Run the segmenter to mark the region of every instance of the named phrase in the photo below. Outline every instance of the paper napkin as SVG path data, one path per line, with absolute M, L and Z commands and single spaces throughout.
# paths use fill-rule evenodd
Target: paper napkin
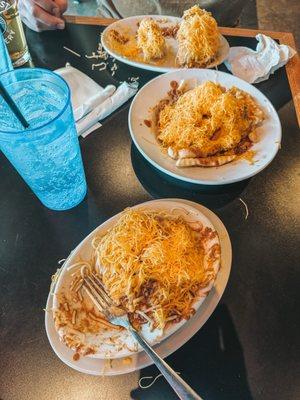
M 257 83 L 268 79 L 270 75 L 274 73 L 279 68 L 286 64 L 290 58 L 296 54 L 296 51 L 287 45 L 279 45 L 274 39 L 262 34 L 258 34 L 255 38 L 259 41 L 255 50 L 245 47 L 231 47 L 227 60 L 225 62 L 226 67 L 232 72 L 232 74 L 250 83 Z
M 124 82 L 117 88 L 113 85 L 109 85 L 104 88 L 98 84 L 92 79 L 74 67 L 67 63 L 66 66 L 55 71 L 57 73 L 65 79 L 70 88 L 72 106 L 78 135 L 85 137 L 100 126 L 99 121 L 103 119 L 109 115 L 123 104 L 137 92 L 138 83 L 130 84 Z

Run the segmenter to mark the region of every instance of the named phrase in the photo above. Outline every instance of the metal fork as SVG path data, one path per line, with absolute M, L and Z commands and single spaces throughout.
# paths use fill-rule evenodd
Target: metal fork
M 203 399 L 160 357 L 130 323 L 128 316 L 120 307 L 116 307 L 111 299 L 106 292 L 104 287 L 100 279 L 94 274 L 92 274 L 83 278 L 83 287 L 88 295 L 99 310 L 102 313 L 106 316 L 110 323 L 121 326 L 127 329 L 147 354 L 154 362 L 157 367 L 181 400 L 201 400 Z M 113 316 L 111 310 L 113 309 L 123 311 L 123 315 L 119 316 Z

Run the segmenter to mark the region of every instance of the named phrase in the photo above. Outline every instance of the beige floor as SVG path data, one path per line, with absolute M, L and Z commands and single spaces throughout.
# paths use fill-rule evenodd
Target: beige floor
M 284 31 L 291 32 L 294 34 L 298 49 L 300 44 L 300 0 L 257 0 L 257 10 L 258 22 L 259 28 L 272 30 L 279 31 Z

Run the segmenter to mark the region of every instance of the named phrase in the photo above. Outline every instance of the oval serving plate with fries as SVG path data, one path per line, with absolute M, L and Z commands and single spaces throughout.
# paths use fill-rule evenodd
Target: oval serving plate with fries
M 227 283 L 230 271 L 231 261 L 231 247 L 228 235 L 224 226 L 218 218 L 210 211 L 204 207 L 190 201 L 174 199 L 165 199 L 152 201 L 138 205 L 136 209 L 167 210 L 175 209 L 184 214 L 185 216 L 189 214 L 193 215 L 193 220 L 199 220 L 205 226 L 209 227 L 213 226 L 216 230 L 220 239 L 221 253 L 221 268 L 217 274 L 211 290 L 198 302 L 192 306 L 196 309 L 196 313 L 192 318 L 175 325 L 158 340 L 161 342 L 155 345 L 155 349 L 164 357 L 171 353 L 181 346 L 191 337 L 196 333 L 209 317 L 215 308 L 223 293 Z M 70 349 L 61 341 L 55 328 L 51 308 L 53 311 L 57 307 L 56 296 L 50 293 L 47 302 L 47 310 L 45 318 L 46 328 L 47 334 L 52 347 L 55 352 L 61 360 L 71 367 L 81 372 L 97 375 L 113 375 L 127 373 L 144 367 L 152 363 L 144 352 L 124 352 L 122 358 L 118 353 L 117 349 L 101 355 L 81 357 L 75 360 L 74 355 L 74 350 Z M 66 281 L 65 278 L 68 274 L 67 269 L 80 258 L 90 257 L 90 244 L 93 237 L 99 233 L 99 229 L 104 229 L 103 233 L 116 222 L 120 215 L 119 214 L 107 221 L 94 231 L 82 242 L 77 247 L 71 254 L 65 262 L 58 279 L 54 286 L 54 290 L 57 295 Z
M 173 177 L 187 182 L 205 185 L 222 185 L 237 182 L 252 177 L 261 171 L 272 161 L 280 147 L 281 139 L 281 124 L 277 113 L 270 101 L 254 86 L 230 74 L 218 71 L 203 69 L 186 69 L 167 73 L 159 76 L 150 81 L 137 93 L 130 107 L 128 120 L 131 137 L 140 153 L 155 167 L 161 171 Z M 262 122 L 255 130 L 257 139 L 251 148 L 251 160 L 238 155 L 234 160 L 223 165 L 206 167 L 202 166 L 194 166 L 179 168 L 177 162 L 166 151 L 162 151 L 161 145 L 156 138 L 156 133 L 153 128 L 155 116 L 155 109 L 161 100 L 165 99 L 174 82 L 180 85 L 184 85 L 187 89 L 193 89 L 207 82 L 211 82 L 229 90 L 235 88 L 249 94 L 263 112 L 264 118 Z M 181 114 L 177 113 L 176 117 L 180 118 Z M 190 107 L 186 107 L 187 113 Z M 221 153 L 220 158 L 224 158 Z
M 142 16 L 135 16 L 126 18 L 115 22 L 107 27 L 103 32 L 101 39 L 103 47 L 111 56 L 120 61 L 131 66 L 157 72 L 168 72 L 180 68 L 176 60 L 176 56 L 178 49 L 178 43 L 174 37 L 167 37 L 166 39 L 167 49 L 166 56 L 159 60 L 154 60 L 146 61 L 143 59 L 142 52 L 136 49 L 136 36 L 139 23 L 146 18 L 150 18 L 156 21 L 163 29 L 171 29 L 180 23 L 181 18 L 169 16 L 147 15 Z M 206 68 L 213 68 L 223 63 L 227 57 L 229 52 L 229 45 L 226 39 L 221 34 L 219 35 L 220 43 L 215 59 L 206 66 Z M 113 43 L 110 39 L 110 33 L 114 30 L 129 38 L 130 42 L 124 44 L 128 53 L 128 44 L 132 45 L 135 56 L 125 53 L 119 48 L 115 48 Z

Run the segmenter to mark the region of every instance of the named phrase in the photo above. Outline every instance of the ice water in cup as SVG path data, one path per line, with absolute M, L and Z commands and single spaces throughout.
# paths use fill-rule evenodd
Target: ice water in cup
M 0 148 L 43 204 L 52 210 L 65 210 L 73 207 L 82 201 L 86 193 L 87 188 L 78 139 L 70 101 L 70 92 L 67 84 L 61 77 L 49 71 L 40 69 L 21 69 L 1 75 L 2 82 L 31 126 L 25 130 L 5 102 L 0 97 Z

